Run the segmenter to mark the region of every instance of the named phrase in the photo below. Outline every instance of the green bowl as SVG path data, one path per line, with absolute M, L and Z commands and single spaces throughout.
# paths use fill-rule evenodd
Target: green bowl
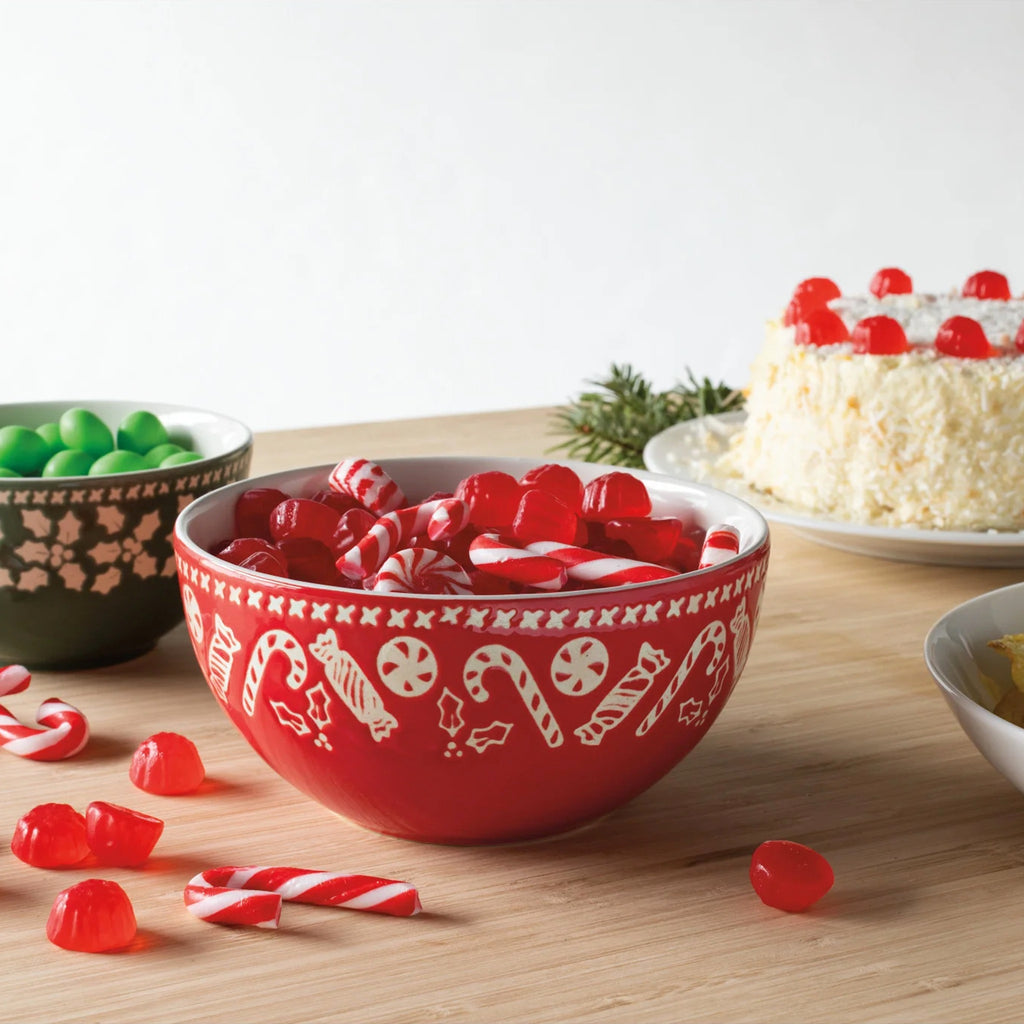
M 176 516 L 198 496 L 249 475 L 253 434 L 244 424 L 214 412 L 160 403 L 85 400 L 0 405 L 0 425 L 15 424 L 33 428 L 57 420 L 67 408 L 88 407 L 114 429 L 126 414 L 142 408 L 157 414 L 175 442 L 204 456 L 200 460 L 176 466 L 113 475 L 28 478 L 0 477 L 0 664 L 17 663 L 35 669 L 82 668 L 127 660 L 145 652 L 184 618 L 171 539 Z

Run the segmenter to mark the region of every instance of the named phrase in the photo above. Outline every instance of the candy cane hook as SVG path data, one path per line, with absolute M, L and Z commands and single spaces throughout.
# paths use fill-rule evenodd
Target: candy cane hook
M 0 705 L 0 747 L 8 752 L 31 760 L 52 761 L 67 759 L 81 751 L 88 741 L 89 731 L 86 718 L 78 709 L 56 698 L 43 701 L 36 714 L 36 720 L 42 729 L 25 726 L 4 707 Z

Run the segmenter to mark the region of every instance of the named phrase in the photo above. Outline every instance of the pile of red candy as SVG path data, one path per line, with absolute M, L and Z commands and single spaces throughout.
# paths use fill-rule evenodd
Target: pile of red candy
M 329 475 L 328 486 L 307 497 L 293 497 L 275 488 L 250 488 L 241 494 L 235 508 L 235 537 L 214 548 L 216 556 L 245 568 L 276 576 L 354 589 L 416 593 L 486 595 L 586 589 L 660 580 L 716 564 L 738 553 L 739 539 L 735 529 L 725 525 L 706 531 L 694 521 L 652 514 L 652 501 L 642 480 L 632 474 L 614 470 L 584 484 L 572 468 L 558 464 L 539 465 L 518 478 L 497 469 L 464 477 L 453 492 L 436 493 L 421 502 L 410 505 L 400 487 L 379 465 L 361 457 L 340 461 Z
M 839 287 L 829 278 L 817 277 L 804 280 L 797 285 L 783 318 L 784 325 L 796 326 L 796 344 L 824 346 L 850 341 L 857 354 L 896 355 L 910 351 L 911 347 L 901 324 L 894 318 L 883 315 L 867 317 L 848 330 L 842 318 L 828 307 L 828 303 L 842 296 Z M 969 359 L 986 359 L 1003 353 L 991 345 L 981 324 L 972 317 L 950 316 L 939 328 L 934 341 L 934 348 L 942 354 Z M 986 270 L 970 276 L 961 289 L 962 297 L 996 301 L 1009 301 L 1012 295 L 1007 278 L 999 272 Z M 911 277 L 899 268 L 883 268 L 874 275 L 869 290 L 876 297 L 913 293 Z M 1014 340 L 1015 350 L 1024 353 L 1024 320 Z

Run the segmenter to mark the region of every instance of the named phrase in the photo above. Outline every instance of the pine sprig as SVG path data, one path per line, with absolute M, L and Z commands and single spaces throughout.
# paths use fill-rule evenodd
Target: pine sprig
M 569 457 L 587 461 L 630 467 L 643 468 L 642 452 L 648 440 L 676 423 L 706 415 L 738 410 L 743 407 L 744 398 L 741 392 L 723 383 L 715 384 L 707 377 L 699 380 L 687 369 L 688 380 L 666 391 L 656 391 L 651 383 L 628 364 L 612 364 L 608 377 L 584 382 L 598 389 L 585 391 L 568 404 L 555 410 L 551 432 L 565 436 L 564 440 L 551 448 L 550 452 L 563 451 Z

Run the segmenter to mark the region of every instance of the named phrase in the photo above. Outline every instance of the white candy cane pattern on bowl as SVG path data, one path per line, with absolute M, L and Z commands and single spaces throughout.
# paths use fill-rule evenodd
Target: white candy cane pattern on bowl
M 320 586 L 253 573 L 208 555 L 232 501 L 229 487 L 196 503 L 179 520 L 175 541 L 185 606 L 199 611 L 186 619 L 197 659 L 230 719 L 260 755 L 284 778 L 344 817 L 385 834 L 446 843 L 502 842 L 561 832 L 600 816 L 641 792 L 674 767 L 708 730 L 736 685 L 756 627 L 769 555 L 767 530 L 756 511 L 716 491 L 644 475 L 662 505 L 695 507 L 712 522 L 734 521 L 742 541 L 737 556 L 700 572 L 607 589 L 497 596 L 404 594 Z M 262 478 L 251 485 L 276 486 L 290 494 L 314 489 L 330 466 L 296 472 L 303 479 Z M 448 475 L 470 471 L 463 460 L 452 459 Z M 404 482 L 410 476 L 399 467 L 391 474 Z M 446 487 L 444 478 L 420 493 Z

